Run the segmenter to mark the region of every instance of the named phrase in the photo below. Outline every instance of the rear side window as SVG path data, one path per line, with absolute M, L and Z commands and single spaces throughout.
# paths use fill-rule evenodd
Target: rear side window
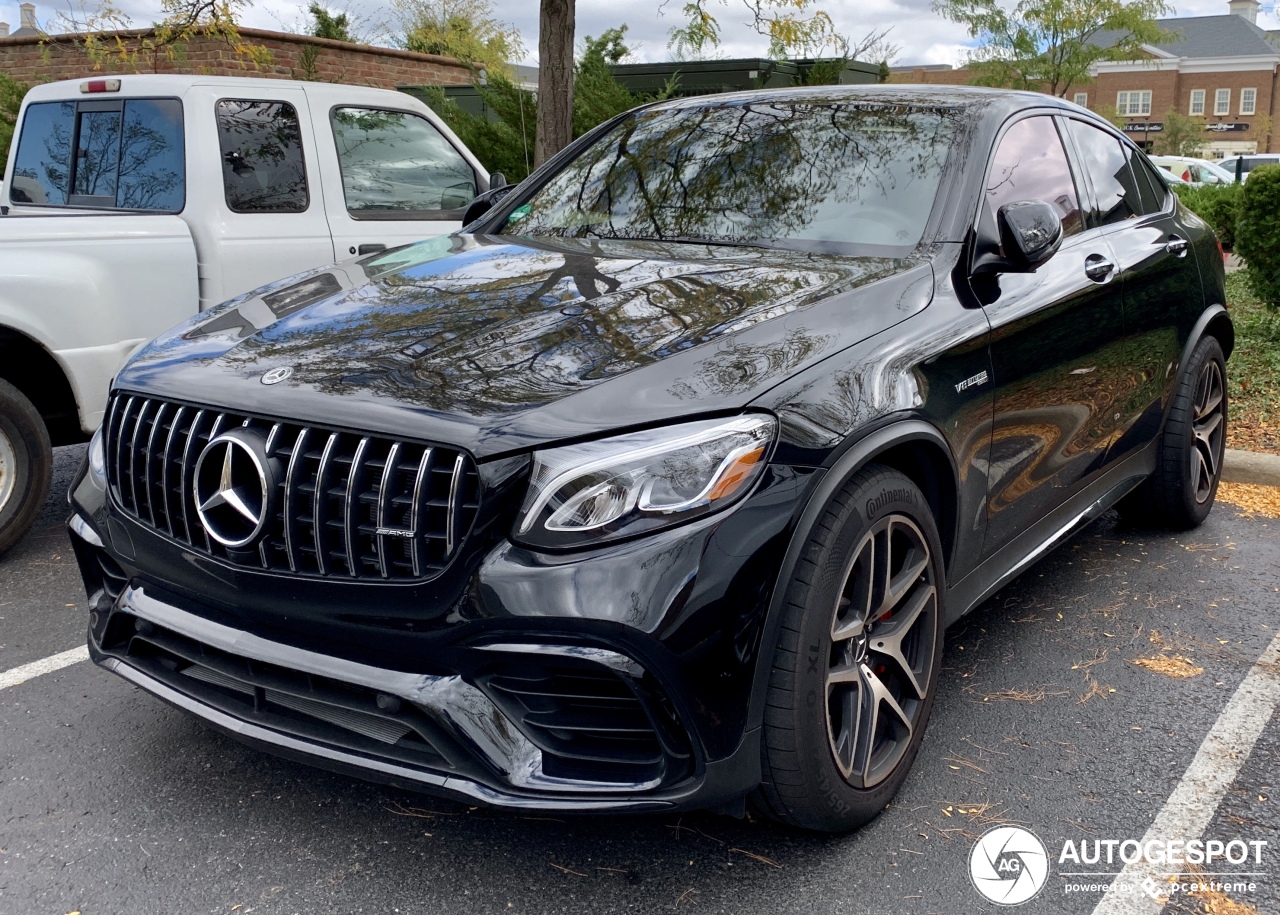
M 1131 169 L 1137 186 L 1143 215 L 1158 213 L 1164 210 L 1169 191 L 1164 181 L 1155 173 L 1152 165 L 1136 150 L 1126 147 Z M 1200 170 L 1196 169 L 1196 174 L 1192 175 L 1193 180 Z
M 23 124 L 10 193 L 11 202 L 41 205 L 180 211 L 185 201 L 184 137 L 182 107 L 177 99 L 127 99 L 39 103 L 29 105 Z
M 298 116 L 295 107 L 285 102 L 223 99 L 216 103 L 216 116 L 222 160 L 225 197 L 229 208 L 236 213 L 293 213 L 305 211 L 310 203 Z
M 1105 131 L 1080 121 L 1069 118 L 1067 123 L 1081 156 L 1083 169 L 1088 175 L 1095 191 L 1096 209 L 1091 218 L 1092 226 L 1108 225 L 1141 215 L 1142 211 L 1141 196 L 1130 168 L 1124 147 L 1119 140 Z
M 1052 204 L 1057 210 L 1063 225 L 1064 234 L 1069 236 L 1082 231 L 1081 216 L 1077 193 L 1065 153 L 1053 120 L 1048 117 L 1036 116 L 1017 121 L 1002 137 L 996 150 L 987 182 L 986 199 L 993 222 L 1000 207 L 1008 203 L 1036 200 Z
M 411 113 L 366 108 L 337 108 L 331 118 L 342 175 L 346 207 L 353 218 L 382 218 L 398 212 L 415 215 L 436 212 L 445 213 L 463 208 L 476 196 L 476 174 L 464 158 L 427 119 Z

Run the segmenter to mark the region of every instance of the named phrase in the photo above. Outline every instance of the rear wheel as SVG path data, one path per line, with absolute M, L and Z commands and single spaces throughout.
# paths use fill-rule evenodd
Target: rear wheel
M 1196 527 L 1204 521 L 1212 507 L 1220 479 L 1225 448 L 1228 404 L 1224 355 L 1218 340 L 1208 335 L 1197 344 L 1176 389 L 1165 428 L 1157 445 L 1157 469 L 1122 506 L 1125 515 L 1142 523 L 1184 529 Z
M 43 421 L 37 410 L 23 394 L 7 382 L 0 380 L 0 554 L 11 547 L 32 525 L 39 513 L 50 486 L 52 470 L 52 452 L 49 437 Z
M 915 759 L 933 703 L 940 660 L 943 577 L 939 536 L 923 495 L 908 477 L 890 468 L 872 466 L 856 474 L 831 501 L 804 546 L 794 579 L 787 586 L 780 640 L 774 652 L 765 719 L 764 780 L 755 800 L 768 816 L 801 828 L 837 832 L 859 827 L 874 818 L 897 792 Z

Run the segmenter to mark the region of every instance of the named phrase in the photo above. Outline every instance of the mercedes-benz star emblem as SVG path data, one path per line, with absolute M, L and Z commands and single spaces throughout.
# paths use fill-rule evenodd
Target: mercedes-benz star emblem
M 228 548 L 237 549 L 249 546 L 261 536 L 274 511 L 273 505 L 278 488 L 278 461 L 266 456 L 265 443 L 257 433 L 242 427 L 217 435 L 205 446 L 196 464 L 194 479 L 196 507 L 203 526 L 211 538 Z
M 281 366 L 269 370 L 262 375 L 260 380 L 263 385 L 273 385 L 284 381 L 290 377 L 293 373 L 293 369 L 288 366 Z

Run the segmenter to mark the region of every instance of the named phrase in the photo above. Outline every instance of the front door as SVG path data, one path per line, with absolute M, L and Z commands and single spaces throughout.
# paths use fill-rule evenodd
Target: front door
M 1115 257 L 1104 231 L 1084 224 L 1078 192 L 1054 118 L 1036 115 L 1013 123 L 998 141 L 987 181 L 985 209 L 980 217 L 993 227 L 999 206 L 1017 201 L 1040 200 L 1056 205 L 1066 234 L 1059 252 L 1031 274 L 1005 273 L 975 289 L 991 323 L 991 357 L 994 398 L 985 553 L 995 552 L 1075 493 L 1102 467 L 1118 422 L 1111 394 L 1117 375 L 1126 370 L 1115 349 L 1124 332 L 1120 285 L 1115 268 Z

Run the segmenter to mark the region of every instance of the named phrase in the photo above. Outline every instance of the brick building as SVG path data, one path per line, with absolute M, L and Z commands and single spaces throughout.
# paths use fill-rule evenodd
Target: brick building
M 469 69 L 453 58 L 249 28 L 239 29 L 244 42 L 265 47 L 271 54 L 271 64 L 256 69 L 219 38 L 199 37 L 186 44 L 177 62 L 162 54 L 138 63 L 145 72 L 205 73 L 211 75 L 244 75 L 317 80 L 389 88 L 411 85 L 466 85 L 474 80 Z M 0 70 L 21 83 L 30 84 L 55 80 L 81 78 L 93 72 L 93 66 L 80 43 L 84 36 L 69 34 L 46 35 L 28 25 L 28 15 L 34 24 L 34 6 L 23 4 L 23 29 L 0 39 Z M 128 49 L 136 49 L 150 31 L 145 29 L 108 33 L 101 37 L 122 39 Z M 109 60 L 100 73 L 113 69 Z
M 1257 26 L 1258 0 L 1229 0 L 1227 15 L 1157 20 L 1167 36 L 1155 45 L 1146 46 L 1142 60 L 1097 63 L 1090 83 L 1073 87 L 1069 95 L 1077 103 L 1123 117 L 1127 133 L 1140 144 L 1148 146 L 1163 127 L 1163 118 L 1169 110 L 1204 119 L 1206 133 L 1205 154 L 1211 158 L 1250 152 L 1280 152 L 1280 85 L 1280 35 Z M 969 71 L 935 66 L 894 68 L 890 81 L 929 84 L 971 82 Z M 1109 36 L 1101 35 L 1095 40 L 1106 41 Z

